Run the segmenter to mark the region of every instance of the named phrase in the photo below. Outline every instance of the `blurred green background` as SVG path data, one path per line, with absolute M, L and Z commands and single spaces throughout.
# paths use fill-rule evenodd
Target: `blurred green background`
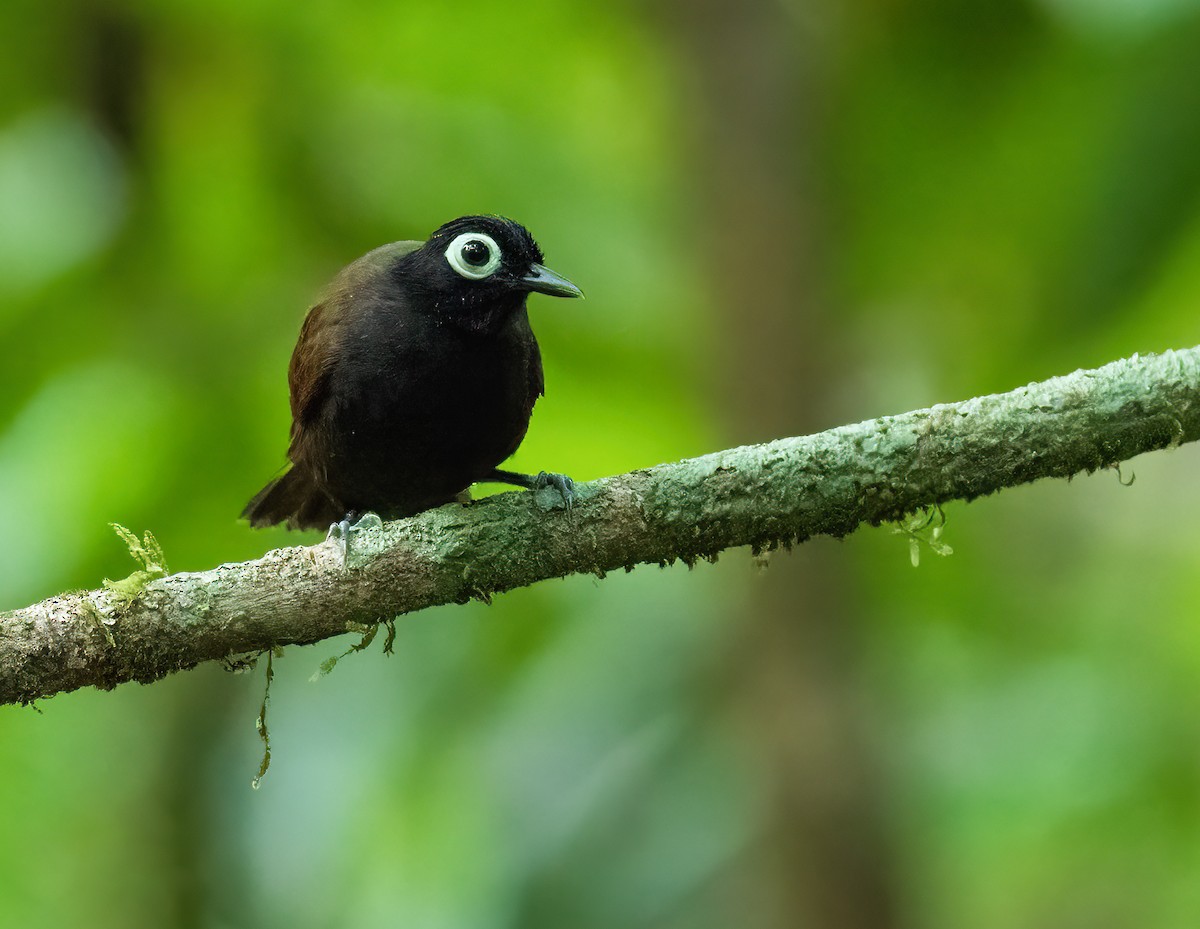
M 287 4 L 273 0 L 6 0 L 0 14 L 0 514 L 6 527 L 0 610 L 123 575 L 135 567 L 107 522 L 155 531 L 174 570 L 201 569 L 314 537 L 248 530 L 236 513 L 282 463 L 288 425 L 285 368 L 305 307 L 337 268 L 382 241 L 417 238 L 463 212 L 501 212 L 529 225 L 555 267 L 588 291 L 585 304 L 531 298 L 549 385 L 515 467 L 562 470 L 580 479 L 994 391 L 1120 357 L 1200 342 L 1200 3 L 1190 0 L 609 2 Z M 1195 446 L 1134 461 L 1123 472 L 1036 485 L 946 510 L 952 555 L 910 567 L 907 543 L 884 527 L 757 560 L 739 550 L 709 565 L 547 583 L 481 604 L 430 610 L 400 621 L 395 656 L 353 655 L 316 684 L 309 675 L 353 639 L 288 650 L 275 664 L 272 768 L 259 791 L 249 788 L 262 749 L 253 730 L 264 677 L 205 667 L 147 687 L 76 693 L 0 713 L 0 927 L 311 927 L 1194 927 L 1200 919 L 1200 490 Z

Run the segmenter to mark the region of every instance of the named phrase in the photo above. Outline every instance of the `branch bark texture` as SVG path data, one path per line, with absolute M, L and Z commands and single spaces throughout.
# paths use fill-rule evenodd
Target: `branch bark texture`
M 133 599 L 109 589 L 64 595 L 0 616 L 0 703 L 24 702 L 90 685 L 106 689 L 127 681 L 149 682 L 199 663 L 288 644 L 310 643 L 429 606 L 480 598 L 549 578 L 711 557 L 730 547 L 749 545 L 759 549 L 795 544 L 817 534 L 844 536 L 861 524 L 893 521 L 933 504 L 966 500 L 1045 477 L 1065 477 L 1113 465 L 1138 454 L 1200 439 L 1200 352 L 1200 347 L 1120 361 L 998 394 L 845 426 L 809 436 L 738 448 L 579 485 L 573 510 L 564 510 L 554 490 L 502 494 L 466 505 L 452 504 L 352 536 L 345 561 L 336 542 L 275 550 L 254 561 L 164 577 L 147 583 Z

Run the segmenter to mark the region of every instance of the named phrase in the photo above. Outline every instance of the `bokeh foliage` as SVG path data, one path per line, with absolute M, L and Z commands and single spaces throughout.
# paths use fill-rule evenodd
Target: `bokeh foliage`
M 0 713 L 0 926 L 776 926 L 787 917 L 761 909 L 744 872 L 776 816 L 755 748 L 767 735 L 731 692 L 748 673 L 738 643 L 758 576 L 818 556 L 840 563 L 854 646 L 852 688 L 879 806 L 889 913 L 908 926 L 1193 926 L 1200 915 L 1200 735 L 1196 449 L 1140 459 L 1132 488 L 1110 474 L 1022 489 L 948 511 L 953 556 L 910 567 L 906 540 L 883 529 L 775 555 L 766 568 L 735 552 L 716 565 L 547 584 L 481 604 L 428 611 L 400 622 L 394 658 L 356 654 L 315 685 L 307 678 L 341 643 L 291 650 L 274 665 L 272 772 L 251 792 L 262 676 L 206 668 L 150 686 L 72 695 Z M 284 371 L 304 307 L 338 266 L 385 240 L 419 237 L 461 212 L 501 212 L 525 222 L 589 300 L 568 306 L 532 298 L 549 384 L 516 467 L 561 469 L 582 480 L 748 440 L 723 405 L 720 346 L 743 313 L 707 289 L 714 274 L 736 282 L 760 273 L 706 250 L 709 204 L 754 179 L 700 175 L 695 148 L 707 115 L 702 69 L 663 5 L 562 3 L 496 4 L 6 0 L 0 17 L 0 323 L 0 508 L 9 540 L 0 563 L 0 609 L 125 575 L 135 567 L 106 523 L 153 530 L 174 570 L 201 569 L 297 541 L 282 531 L 253 533 L 234 519 L 245 500 L 281 465 L 288 423 Z M 847 421 L 997 390 L 1131 353 L 1197 343 L 1200 293 L 1200 84 L 1193 74 L 1200 10 L 1189 0 L 875 3 L 768 5 L 782 41 L 820 74 L 808 85 L 824 131 L 800 169 L 820 199 L 823 327 L 843 344 L 825 406 Z M 816 770 L 797 793 L 855 780 L 844 771 Z

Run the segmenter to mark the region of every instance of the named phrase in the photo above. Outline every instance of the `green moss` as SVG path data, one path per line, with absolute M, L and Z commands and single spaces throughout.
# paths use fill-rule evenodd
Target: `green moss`
M 119 580 L 103 579 L 103 587 L 114 595 L 115 599 L 121 603 L 128 603 L 135 599 L 150 581 L 163 577 L 169 573 L 161 545 L 150 531 L 146 530 L 141 540 L 131 531 L 117 523 L 109 524 L 127 546 L 132 557 L 141 564 L 142 568 Z

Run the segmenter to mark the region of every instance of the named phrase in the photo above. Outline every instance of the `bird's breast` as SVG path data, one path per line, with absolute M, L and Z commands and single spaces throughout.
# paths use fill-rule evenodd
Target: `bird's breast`
M 450 496 L 486 474 L 514 451 L 525 435 L 541 378 L 539 353 L 523 309 L 499 332 L 483 335 L 413 317 L 401 320 L 388 332 L 372 326 L 345 345 L 328 424 L 331 482 L 390 497 L 418 492 L 436 496 L 448 488 Z

